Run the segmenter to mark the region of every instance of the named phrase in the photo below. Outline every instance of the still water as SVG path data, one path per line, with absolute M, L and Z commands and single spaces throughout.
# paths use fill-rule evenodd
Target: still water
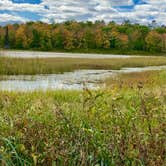
M 124 68 L 120 70 L 77 70 L 73 72 L 68 72 L 61 74 L 41 75 L 32 75 L 34 76 L 28 75 L 8 76 L 3 76 L 3 78 L 0 82 L 0 90 L 5 91 L 27 91 L 44 90 L 42 91 L 49 90 L 63 90 L 61 89 L 67 90 L 65 89 L 72 90 L 78 90 L 82 89 L 86 87 L 90 89 L 97 89 L 103 87 L 104 87 L 104 82 L 103 84 L 104 79 L 117 76 L 119 74 L 135 72 L 139 72 L 155 70 L 161 70 L 166 69 L 166 66 L 152 66 L 154 67 L 130 68 Z

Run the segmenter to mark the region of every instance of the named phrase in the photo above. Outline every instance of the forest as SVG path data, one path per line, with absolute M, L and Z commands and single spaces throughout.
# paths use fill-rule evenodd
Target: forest
M 4 26 L 0 26 L 0 48 L 20 49 L 31 50 L 53 51 L 58 50 L 86 50 L 90 49 L 97 50 L 111 50 L 132 51 L 159 52 L 166 52 L 166 26 L 155 27 L 136 24 L 132 24 L 127 21 L 121 24 L 116 24 L 115 22 L 111 22 L 107 24 L 103 21 L 89 22 L 66 21 L 68 22 L 50 24 L 39 22 L 30 22 L 22 24 L 11 24 Z

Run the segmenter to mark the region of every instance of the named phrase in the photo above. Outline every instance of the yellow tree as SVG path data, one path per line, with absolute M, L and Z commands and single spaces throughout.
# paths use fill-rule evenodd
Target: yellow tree
M 98 27 L 95 31 L 94 39 L 96 47 L 97 48 L 101 48 L 103 44 L 104 39 L 102 30 L 99 28 Z M 107 45 L 105 42 L 105 47 Z
M 111 48 L 111 38 L 112 34 L 111 36 L 111 30 L 109 26 L 108 28 L 106 27 L 103 31 L 103 48 L 107 48 L 105 49 Z
M 117 30 L 113 29 L 111 33 L 110 41 L 111 45 L 111 48 L 115 48 L 123 50 L 128 48 L 128 46 L 129 40 L 128 35 L 127 35 L 123 33 L 119 33 Z
M 149 32 L 145 40 L 146 42 L 146 46 L 148 50 L 153 52 L 154 51 L 161 51 L 162 49 L 162 37 L 159 33 L 155 31 L 150 31 L 152 32 Z
M 118 35 L 117 40 L 118 38 L 117 44 L 117 48 L 122 49 L 127 49 L 128 48 L 129 38 L 128 40 L 128 35 L 124 34 L 123 35 L 122 33 Z
M 64 49 L 65 49 L 69 50 L 74 48 L 73 41 L 73 36 L 72 32 L 71 32 L 66 29 L 65 28 L 63 32 L 64 40 Z
M 74 41 L 74 47 L 77 48 L 87 48 L 87 46 L 85 36 L 85 31 L 80 29 L 77 33 L 74 34 L 73 43 Z
M 19 48 L 29 48 L 32 41 L 32 33 L 28 32 L 28 30 L 26 26 L 27 25 L 20 25 L 16 32 L 16 37 L 15 35 L 16 41 L 16 46 Z

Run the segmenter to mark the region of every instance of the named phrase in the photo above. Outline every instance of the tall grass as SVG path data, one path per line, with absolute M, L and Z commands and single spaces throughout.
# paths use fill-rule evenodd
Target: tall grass
M 61 73 L 71 71 L 78 69 L 120 69 L 123 67 L 138 67 L 153 66 L 166 65 L 166 58 L 164 57 L 143 57 L 120 59 L 122 58 L 110 59 L 95 59 L 65 58 L 54 58 L 34 59 L 27 59 L 21 58 L 23 59 L 15 58 L 2 58 L 1 56 L 0 61 L 0 75 L 9 75 L 28 74 L 32 74 L 30 75 L 37 74 L 48 74 Z
M 117 86 L 122 89 L 127 88 L 134 88 L 143 86 L 149 88 L 149 87 L 153 88 L 157 85 L 164 85 L 166 82 L 166 70 L 162 70 L 160 71 L 152 71 L 136 72 L 121 74 L 118 76 L 105 79 L 104 81 L 106 85 L 106 86 L 111 87 L 117 87 Z
M 118 85 L 104 90 L 90 91 L 85 88 L 83 92 L 77 91 L 57 91 L 22 93 L 0 92 L 0 157 L 1 165 L 46 165 L 50 166 L 55 165 L 103 165 L 122 166 L 141 165 L 164 166 L 166 161 L 165 159 L 166 153 L 165 127 L 166 123 L 166 100 L 165 71 L 157 77 L 154 85 L 144 83 L 140 86 L 122 88 Z

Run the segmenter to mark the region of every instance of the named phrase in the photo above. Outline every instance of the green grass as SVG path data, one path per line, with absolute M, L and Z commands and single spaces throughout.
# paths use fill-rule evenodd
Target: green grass
M 142 86 L 137 86 L 124 88 L 119 86 L 121 83 L 115 84 L 116 86 L 102 90 L 94 91 L 90 91 L 86 88 L 83 92 L 79 91 L 59 91 L 37 92 L 21 93 L 17 92 L 0 92 L 0 165 L 27 165 L 46 165 L 50 166 L 55 165 L 79 165 L 83 166 L 88 165 L 109 165 L 116 166 L 147 165 L 164 166 L 166 162 L 166 141 L 165 137 L 166 113 L 166 89 L 165 85 L 166 71 L 150 74 L 149 80 L 154 79 L 153 84 L 144 81 Z M 125 81 L 130 76 L 129 75 L 122 79 Z M 129 81 L 131 84 L 131 77 Z
M 5 75 L 32 74 L 30 75 L 39 74 L 48 74 L 61 73 L 71 71 L 78 69 L 120 69 L 123 67 L 136 67 L 153 66 L 166 65 L 166 57 L 141 57 L 121 59 L 122 58 L 110 59 L 90 59 L 70 58 L 55 58 L 33 59 L 7 58 L 1 57 L 0 60 L 0 75 Z

